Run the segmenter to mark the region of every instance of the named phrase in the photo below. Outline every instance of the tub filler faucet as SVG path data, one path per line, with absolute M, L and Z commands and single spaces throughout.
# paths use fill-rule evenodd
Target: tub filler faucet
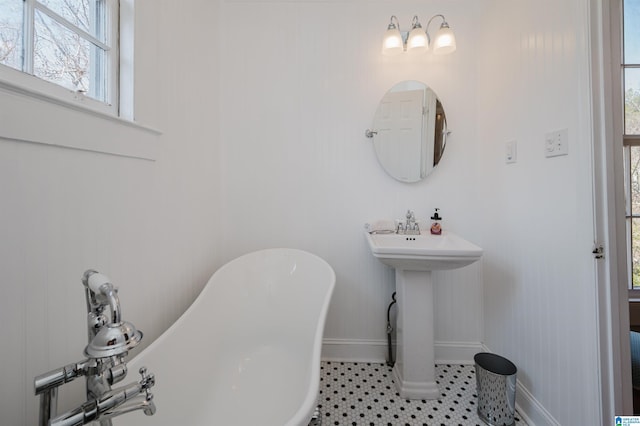
M 83 352 L 87 359 L 73 363 L 38 376 L 34 380 L 35 394 L 40 396 L 40 412 L 38 426 L 80 426 L 96 420 L 102 426 L 112 426 L 111 418 L 136 410 L 141 410 L 147 415 L 153 415 L 156 409 L 150 389 L 155 383 L 154 374 L 148 374 L 144 367 L 139 370 L 141 377 L 139 382 L 135 382 L 116 388 L 110 387 L 123 380 L 127 374 L 125 359 L 129 351 L 140 343 L 143 335 L 132 324 L 122 320 L 117 290 L 106 276 L 92 270 L 86 270 L 82 279 L 85 288 L 88 316 L 88 344 Z M 57 396 L 59 386 L 85 376 L 87 400 L 78 407 L 60 415 L 57 412 Z

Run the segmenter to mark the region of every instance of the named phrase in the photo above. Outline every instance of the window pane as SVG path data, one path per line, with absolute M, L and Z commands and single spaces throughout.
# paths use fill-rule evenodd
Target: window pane
M 624 0 L 624 57 L 623 61 L 627 64 L 640 64 L 640 0 Z
M 630 168 L 629 172 L 630 180 L 628 189 L 631 197 L 631 215 L 640 215 L 640 146 L 632 146 L 630 149 Z
M 631 190 L 631 178 L 632 174 L 630 170 L 631 160 L 631 153 L 634 146 L 623 146 L 624 178 L 625 209 L 625 216 L 630 217 L 632 213 L 631 208 L 631 200 L 629 195 Z
M 75 33 L 68 30 L 44 14 L 36 11 L 35 15 L 34 36 L 34 75 L 74 91 L 80 91 L 90 96 L 95 97 L 92 81 L 96 81 L 97 76 L 104 76 L 104 72 L 95 68 L 104 62 L 101 57 L 105 53 Z
M 627 193 L 630 194 L 631 215 L 635 215 L 640 214 L 640 147 L 636 146 L 630 147 L 630 162 L 628 163 L 630 168 L 628 176 L 629 180 L 628 184 L 629 188 Z M 634 289 L 640 289 L 640 218 L 631 218 L 631 264 L 632 285 Z
M 71 23 L 102 41 L 104 41 L 104 14 L 101 9 L 104 5 L 103 0 L 38 0 L 39 2 L 66 19 Z
M 632 283 L 633 289 L 640 289 L 640 219 L 634 218 L 632 221 Z
M 23 0 L 0 0 L 0 63 L 22 71 L 22 31 L 23 9 Z
M 624 113 L 625 117 L 625 127 L 624 132 L 628 135 L 640 135 L 640 68 L 629 68 L 624 71 L 625 109 Z

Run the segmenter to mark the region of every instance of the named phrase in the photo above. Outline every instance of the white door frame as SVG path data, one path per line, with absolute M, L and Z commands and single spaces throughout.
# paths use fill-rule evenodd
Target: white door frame
M 631 386 L 631 369 L 629 339 L 629 326 L 624 209 L 625 208 L 622 151 L 621 146 L 622 130 L 616 121 L 621 115 L 620 71 L 614 64 L 620 64 L 620 37 L 617 24 L 612 25 L 612 19 L 618 19 L 622 0 L 590 0 L 590 37 L 592 108 L 592 124 L 594 216 L 594 246 L 602 245 L 604 249 L 604 258 L 595 261 L 597 285 L 596 297 L 598 309 L 601 410 L 602 424 L 611 424 L 615 415 L 633 415 L 633 404 Z

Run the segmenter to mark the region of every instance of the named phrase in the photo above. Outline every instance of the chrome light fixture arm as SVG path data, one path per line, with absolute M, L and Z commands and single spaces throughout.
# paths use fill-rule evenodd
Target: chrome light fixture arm
M 442 20 L 441 28 L 449 28 L 449 26 L 443 14 L 436 14 L 430 18 L 426 26 L 426 27 L 425 31 L 430 45 L 431 43 L 431 37 L 429 33 L 429 29 L 432 22 L 435 18 L 441 18 Z
M 398 18 L 394 15 L 392 15 L 390 19 L 390 22 L 388 26 L 387 30 L 396 30 L 394 29 L 400 30 L 400 27 Z M 395 24 L 394 22 L 395 20 Z

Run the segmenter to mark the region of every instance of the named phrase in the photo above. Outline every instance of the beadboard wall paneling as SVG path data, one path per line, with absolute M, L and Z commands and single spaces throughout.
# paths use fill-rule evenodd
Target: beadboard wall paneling
M 518 366 L 518 381 L 544 409 L 527 412 L 535 424 L 599 424 L 598 361 L 594 265 L 591 253 L 593 239 L 591 182 L 591 132 L 589 71 L 588 2 L 575 0 L 562 2 L 546 1 L 494 1 L 483 11 L 482 54 L 479 58 L 479 136 L 482 140 L 481 161 L 481 194 L 488 202 L 483 204 L 483 220 L 484 344 L 492 351 L 507 357 Z M 568 128 L 569 155 L 547 159 L 544 154 L 544 133 Z M 517 163 L 504 164 L 505 143 L 517 140 Z

